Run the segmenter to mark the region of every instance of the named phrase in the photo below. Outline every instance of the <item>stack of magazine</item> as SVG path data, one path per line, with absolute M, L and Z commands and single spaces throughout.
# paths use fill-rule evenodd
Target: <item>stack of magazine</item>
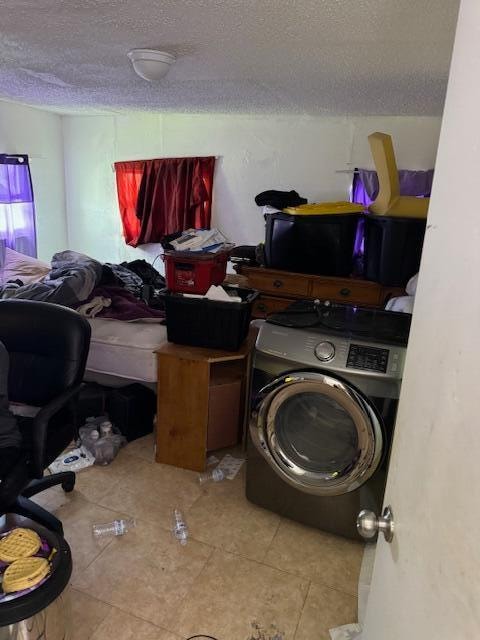
M 211 229 L 188 229 L 177 239 L 170 241 L 170 245 L 177 251 L 207 252 L 214 253 L 222 250 L 231 246 L 221 232 L 217 228 Z

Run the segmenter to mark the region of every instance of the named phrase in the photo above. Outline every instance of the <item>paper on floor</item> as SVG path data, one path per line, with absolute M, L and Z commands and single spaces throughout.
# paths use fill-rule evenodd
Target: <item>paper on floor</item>
M 94 464 L 95 460 L 94 456 L 83 446 L 64 452 L 48 466 L 52 474 L 67 471 L 73 471 L 77 472 Z
M 230 480 L 234 479 L 241 467 L 245 461 L 244 459 L 235 458 L 229 454 L 226 454 L 219 464 L 217 468 L 222 470 L 226 478 Z
M 362 627 L 358 624 L 348 624 L 340 627 L 334 628 L 329 630 L 331 640 L 362 640 Z

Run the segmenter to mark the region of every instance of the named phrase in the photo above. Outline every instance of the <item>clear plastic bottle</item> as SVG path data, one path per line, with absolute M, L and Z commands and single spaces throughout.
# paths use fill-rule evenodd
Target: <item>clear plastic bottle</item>
M 102 437 L 111 437 L 113 434 L 113 427 L 112 423 L 108 420 L 104 420 L 100 425 L 100 433 Z
M 134 519 L 122 519 L 120 520 L 114 520 L 113 522 L 102 524 L 94 524 L 92 528 L 94 537 L 97 538 L 109 536 L 121 536 L 136 527 L 136 523 Z
M 94 444 L 95 465 L 105 466 L 111 463 L 115 459 L 116 451 L 115 444 L 112 437 L 105 436 L 98 439 Z
M 179 541 L 181 545 L 186 545 L 188 537 L 188 529 L 183 517 L 182 513 L 176 508 L 173 513 L 173 531 L 175 538 Z
M 225 480 L 225 475 L 222 469 L 216 468 L 198 475 L 198 480 L 200 484 L 204 484 L 211 481 L 214 482 L 219 482 Z

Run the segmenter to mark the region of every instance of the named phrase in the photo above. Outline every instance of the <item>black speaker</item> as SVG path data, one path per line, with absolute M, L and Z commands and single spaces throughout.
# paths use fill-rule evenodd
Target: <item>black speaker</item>
M 156 395 L 152 390 L 138 383 L 135 383 L 124 387 L 116 389 L 110 389 L 107 398 L 107 412 L 112 422 L 125 437 L 129 442 L 148 434 L 153 431 L 153 421 L 156 410 Z

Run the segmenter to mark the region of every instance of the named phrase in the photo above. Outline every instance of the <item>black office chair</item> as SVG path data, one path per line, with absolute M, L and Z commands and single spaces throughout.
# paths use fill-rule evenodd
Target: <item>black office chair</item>
M 50 529 L 63 534 L 61 521 L 28 498 L 52 486 L 59 485 L 67 492 L 72 491 L 75 484 L 75 474 L 71 471 L 43 477 L 44 471 L 72 440 L 76 433 L 75 402 L 84 374 L 89 349 L 91 330 L 87 321 L 75 311 L 54 304 L 24 300 L 1 300 L 0 305 L 0 341 L 5 345 L 10 357 L 9 384 L 9 402 L 41 408 L 33 418 L 18 418 L 23 440 L 21 454 L 18 462 L 0 484 L 0 514 L 13 513 L 27 517 Z

